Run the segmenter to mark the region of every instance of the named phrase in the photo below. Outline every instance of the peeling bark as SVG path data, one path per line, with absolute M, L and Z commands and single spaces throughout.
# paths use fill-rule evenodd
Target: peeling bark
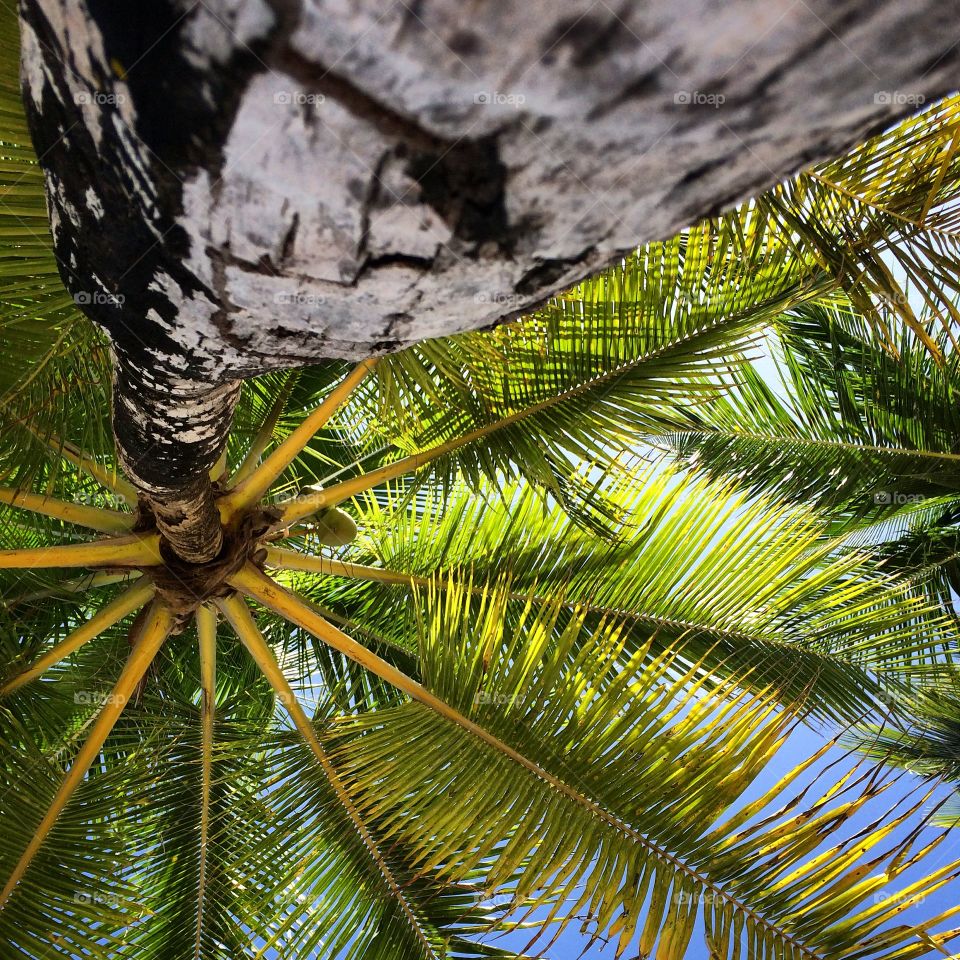
M 239 378 L 332 356 L 357 359 L 402 348 L 420 339 L 490 326 L 529 309 L 634 247 L 728 208 L 810 163 L 834 156 L 956 84 L 958 0 L 675 0 L 614 5 L 583 0 L 509 0 L 465 6 L 452 0 L 321 2 L 317 0 L 158 0 L 144 5 L 101 0 L 21 0 L 24 98 L 36 147 L 45 171 L 56 252 L 67 288 L 112 339 L 117 358 L 117 441 L 131 478 L 155 505 L 171 504 L 170 541 L 177 516 L 212 518 L 205 476 L 221 450 Z

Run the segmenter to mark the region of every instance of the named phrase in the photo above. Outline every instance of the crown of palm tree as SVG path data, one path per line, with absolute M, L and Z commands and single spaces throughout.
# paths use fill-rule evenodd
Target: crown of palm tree
M 823 750 L 760 793 L 749 792 L 800 716 L 848 723 L 941 670 L 956 636 L 951 618 L 908 578 L 878 568 L 872 550 L 838 549 L 830 527 L 797 507 L 638 460 L 644 445 L 679 436 L 703 436 L 742 410 L 717 394 L 734 377 L 759 391 L 743 359 L 781 317 L 854 310 L 864 338 L 899 322 L 908 330 L 897 361 L 918 378 L 952 368 L 951 340 L 911 308 L 884 255 L 891 254 L 948 322 L 953 320 L 949 208 L 957 188 L 958 101 L 946 102 L 842 159 L 667 242 L 653 243 L 525 319 L 487 332 L 425 343 L 396 356 L 347 368 L 338 362 L 247 383 L 227 453 L 213 473 L 226 544 L 213 563 L 191 566 L 171 554 L 111 455 L 108 350 L 62 293 L 47 238 L 41 179 L 18 108 L 14 74 L 1 76 L 4 270 L 2 384 L 3 679 L 0 683 L 0 938 L 21 956 L 460 958 L 517 955 L 485 944 L 482 932 L 556 920 L 559 930 L 586 917 L 591 933 L 644 956 L 683 957 L 698 926 L 713 957 L 911 958 L 950 943 L 949 910 L 916 923 L 899 923 L 901 912 L 951 881 L 960 867 L 951 861 L 917 878 L 908 872 L 945 840 L 922 833 L 923 794 L 890 814 L 884 779 L 855 758 L 821 782 Z M 16 62 L 10 24 L 0 32 L 0 64 Z M 827 371 L 805 371 L 835 400 Z M 922 441 L 911 435 L 907 458 L 926 458 Z

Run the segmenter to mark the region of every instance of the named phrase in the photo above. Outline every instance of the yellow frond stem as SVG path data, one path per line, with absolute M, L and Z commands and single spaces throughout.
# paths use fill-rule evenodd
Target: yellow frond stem
M 202 960 L 201 945 L 204 905 L 206 892 L 212 774 L 212 760 L 215 714 L 216 656 L 216 634 L 217 624 L 215 611 L 207 606 L 201 606 L 197 611 L 196 616 L 199 647 L 201 686 L 201 714 L 202 736 L 200 855 L 198 871 L 198 892 L 195 946 L 194 955 L 196 960 Z
M 377 362 L 372 359 L 360 362 L 351 371 L 280 445 L 228 495 L 221 500 L 221 515 L 225 522 L 238 512 L 251 506 L 260 500 L 274 482 L 300 453 L 318 430 L 324 426 L 355 390 Z
M 147 581 L 138 583 L 117 597 L 40 658 L 27 670 L 13 678 L 0 688 L 0 697 L 5 696 L 33 680 L 49 668 L 80 648 L 89 641 L 99 636 L 107 629 L 148 602 L 154 596 L 155 588 L 152 582 Z
M 116 684 L 102 706 L 90 733 L 60 785 L 44 817 L 32 836 L 0 894 L 0 910 L 4 906 L 48 836 L 61 813 L 97 757 L 131 695 L 137 687 L 172 628 L 174 621 L 170 611 L 156 601 Z
M 121 533 L 130 531 L 133 524 L 133 516 L 109 509 L 103 509 L 81 504 L 72 504 L 50 497 L 28 491 L 20 491 L 5 487 L 0 487 L 0 503 L 5 503 L 11 506 L 106 533 Z
M 285 548 L 267 546 L 266 564 L 277 569 L 320 573 L 326 575 L 377 582 L 393 586 L 415 587 L 425 589 L 434 586 L 442 590 L 449 589 L 457 581 L 449 574 L 440 573 L 434 578 L 337 560 L 321 556 L 304 555 Z M 535 593 L 529 590 L 511 590 L 504 593 L 508 599 L 547 605 L 557 603 L 569 609 L 651 624 L 655 628 L 666 627 L 684 631 L 701 629 L 695 622 L 636 612 L 632 610 L 591 603 L 575 599 L 558 601 L 556 597 Z M 468 587 L 472 595 L 483 596 L 487 591 L 487 586 Z M 750 639 L 750 634 L 724 630 L 725 635 Z M 771 644 L 784 644 L 788 642 L 769 640 Z
M 400 887 L 343 783 L 321 742 L 312 723 L 300 704 L 278 663 L 274 654 L 256 624 L 247 605 L 239 595 L 233 594 L 229 598 L 217 601 L 218 606 L 270 684 L 320 765 L 338 800 L 344 808 L 388 886 L 410 922 L 412 929 L 433 956 L 434 951 Z
M 380 582 L 393 585 L 409 585 L 426 586 L 432 581 L 427 578 L 369 566 L 341 561 L 321 556 L 299 554 L 291 550 L 268 545 L 266 564 L 283 569 L 318 573 L 326 575 Z
M 138 535 L 105 539 L 92 542 L 59 546 L 0 551 L 0 569 L 30 569 L 66 567 L 155 566 L 162 562 L 159 551 L 159 537 L 156 533 L 144 536 Z

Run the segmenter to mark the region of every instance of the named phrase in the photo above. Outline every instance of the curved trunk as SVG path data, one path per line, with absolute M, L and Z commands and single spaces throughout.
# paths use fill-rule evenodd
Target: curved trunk
M 396 350 L 424 338 L 486 327 L 524 312 L 643 241 L 663 237 L 756 193 L 805 165 L 831 157 L 955 85 L 960 49 L 955 44 L 956 0 L 729 0 L 679 0 L 611 6 L 582 0 L 515 0 L 471 6 L 467 22 L 461 0 L 434 0 L 389 6 L 370 0 L 338 5 L 287 0 L 156 0 L 148 4 L 115 4 L 100 0 L 21 0 L 24 104 L 45 173 L 55 247 L 64 282 L 88 315 L 109 333 L 117 353 L 117 440 L 122 460 L 182 557 L 205 557 L 215 550 L 218 527 L 206 473 L 222 447 L 239 378 L 332 356 L 356 359 Z

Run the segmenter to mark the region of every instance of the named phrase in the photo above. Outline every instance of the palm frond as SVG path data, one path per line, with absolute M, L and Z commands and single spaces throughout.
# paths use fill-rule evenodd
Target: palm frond
M 954 671 L 941 678 L 939 683 L 928 685 L 905 694 L 903 708 L 895 713 L 898 724 L 891 723 L 864 728 L 851 742 L 864 753 L 880 761 L 902 767 L 923 777 L 945 779 L 960 793 L 960 673 Z M 949 827 L 958 825 L 958 801 L 938 814 L 938 822 Z
M 292 542 L 298 551 L 268 551 L 267 564 L 313 572 L 291 580 L 300 592 L 366 631 L 402 644 L 416 632 L 409 590 L 438 576 L 441 584 L 467 570 L 479 592 L 509 572 L 513 585 L 512 607 L 558 599 L 567 611 L 586 610 L 588 627 L 602 616 L 619 616 L 629 624 L 628 653 L 648 644 L 704 664 L 713 671 L 736 671 L 760 687 L 776 689 L 786 703 L 805 701 L 816 713 L 851 720 L 865 713 L 884 687 L 936 663 L 952 645 L 952 632 L 919 591 L 866 567 L 866 554 L 835 557 L 816 520 L 802 512 L 746 499 L 727 485 L 688 481 L 661 466 L 631 474 L 607 492 L 624 520 L 615 543 L 603 542 L 571 521 L 558 506 L 548 512 L 531 489 L 516 485 L 479 497 L 467 488 L 436 493 L 411 506 L 402 491 L 394 497 L 369 495 L 356 506 L 364 533 L 335 559 L 318 558 L 309 534 Z
M 790 722 L 763 699 L 731 701 L 688 686 L 692 675 L 668 656 L 617 667 L 623 630 L 612 620 L 596 633 L 588 653 L 578 643 L 575 629 L 557 637 L 549 622 L 557 612 L 528 611 L 517 625 L 505 625 L 502 595 L 490 594 L 480 617 L 464 588 L 431 594 L 425 601 L 421 634 L 424 685 L 511 748 L 501 753 L 416 703 L 343 722 L 339 755 L 363 807 L 379 826 L 419 851 L 420 868 L 455 878 L 497 853 L 486 879 L 492 890 L 524 867 L 515 895 L 557 911 L 561 902 L 574 901 L 570 914 L 589 916 L 593 933 L 617 937 L 619 956 L 632 944 L 642 955 L 683 956 L 699 918 L 705 925 L 707 947 L 714 957 L 888 958 L 924 956 L 929 944 L 946 943 L 957 934 L 936 931 L 957 907 L 917 927 L 891 925 L 900 904 L 878 899 L 922 847 L 916 832 L 891 844 L 889 823 L 845 834 L 844 824 L 858 810 L 882 807 L 883 783 L 854 762 L 840 779 L 813 793 L 791 791 L 816 758 L 805 761 L 763 796 L 729 812 L 780 744 Z M 933 889 L 960 870 L 955 863 L 936 869 L 910 891 L 915 897 Z M 424 742 L 443 748 L 424 752 Z

